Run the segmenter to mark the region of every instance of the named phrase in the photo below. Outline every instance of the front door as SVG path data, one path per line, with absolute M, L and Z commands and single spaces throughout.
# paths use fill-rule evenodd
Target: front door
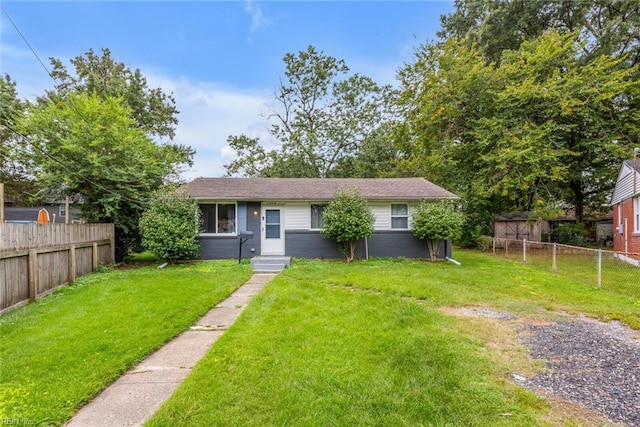
M 261 223 L 261 255 L 284 255 L 285 251 L 284 238 L 283 209 L 282 207 L 268 206 L 262 206 Z

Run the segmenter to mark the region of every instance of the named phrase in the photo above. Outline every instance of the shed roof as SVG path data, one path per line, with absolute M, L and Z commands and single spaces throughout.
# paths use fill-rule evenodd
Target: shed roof
M 345 190 L 358 189 L 360 195 L 367 200 L 390 200 L 459 199 L 456 195 L 422 178 L 311 178 L 197 178 L 189 183 L 186 188 L 189 194 L 196 199 L 256 201 L 271 200 L 331 200 L 339 189 Z

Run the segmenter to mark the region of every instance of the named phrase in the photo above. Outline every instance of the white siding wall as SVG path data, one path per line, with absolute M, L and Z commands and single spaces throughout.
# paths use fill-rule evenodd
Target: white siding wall
M 308 230 L 310 227 L 310 207 L 308 203 L 287 203 L 284 207 L 284 222 L 285 230 Z
M 284 222 L 285 230 L 310 230 L 310 204 L 313 203 L 325 204 L 326 202 L 290 203 L 284 203 Z M 403 202 L 397 202 L 373 202 L 370 206 L 375 219 L 374 226 L 374 230 L 391 230 L 391 203 L 400 204 Z M 411 228 L 411 216 L 416 209 L 417 204 L 408 204 L 408 216 L 409 228 Z
M 623 165 L 616 184 L 614 190 L 612 197 L 611 203 L 616 204 L 633 196 L 633 174 L 632 169 L 624 165 Z M 637 192 L 640 192 L 640 175 L 636 178 L 637 180 Z
M 370 205 L 375 218 L 374 227 L 375 230 L 390 230 L 390 204 L 374 204 Z

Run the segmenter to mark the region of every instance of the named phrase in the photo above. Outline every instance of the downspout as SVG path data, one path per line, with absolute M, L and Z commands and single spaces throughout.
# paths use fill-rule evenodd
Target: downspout
M 633 195 L 635 196 L 637 193 L 637 179 L 638 171 L 637 164 L 638 156 L 640 152 L 640 148 L 634 148 L 634 152 L 633 175 Z

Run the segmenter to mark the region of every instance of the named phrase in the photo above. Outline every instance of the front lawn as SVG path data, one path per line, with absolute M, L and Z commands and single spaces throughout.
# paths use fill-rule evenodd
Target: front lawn
M 511 329 L 483 318 L 459 318 L 445 314 L 451 307 L 480 306 L 530 317 L 551 316 L 547 310 L 577 312 L 605 319 L 619 318 L 640 329 L 640 310 L 636 299 L 600 290 L 517 263 L 474 252 L 455 251 L 463 266 L 407 260 L 378 260 L 351 263 L 295 260 L 293 266 L 273 280 L 218 342 L 150 422 L 149 426 L 183 425 L 188 426 L 211 425 L 444 425 L 545 425 L 550 408 L 547 402 L 510 383 L 513 373 L 530 374 L 539 368 L 516 341 Z M 565 417 L 567 423 L 581 421 Z
M 0 317 L 0 420 L 20 420 L 47 425 L 59 425 L 74 414 L 77 409 L 138 362 L 192 324 L 212 307 L 225 298 L 252 275 L 248 264 L 239 265 L 231 260 L 185 264 L 158 269 L 153 266 L 128 270 L 111 270 L 82 277 L 76 283 L 25 307 Z

